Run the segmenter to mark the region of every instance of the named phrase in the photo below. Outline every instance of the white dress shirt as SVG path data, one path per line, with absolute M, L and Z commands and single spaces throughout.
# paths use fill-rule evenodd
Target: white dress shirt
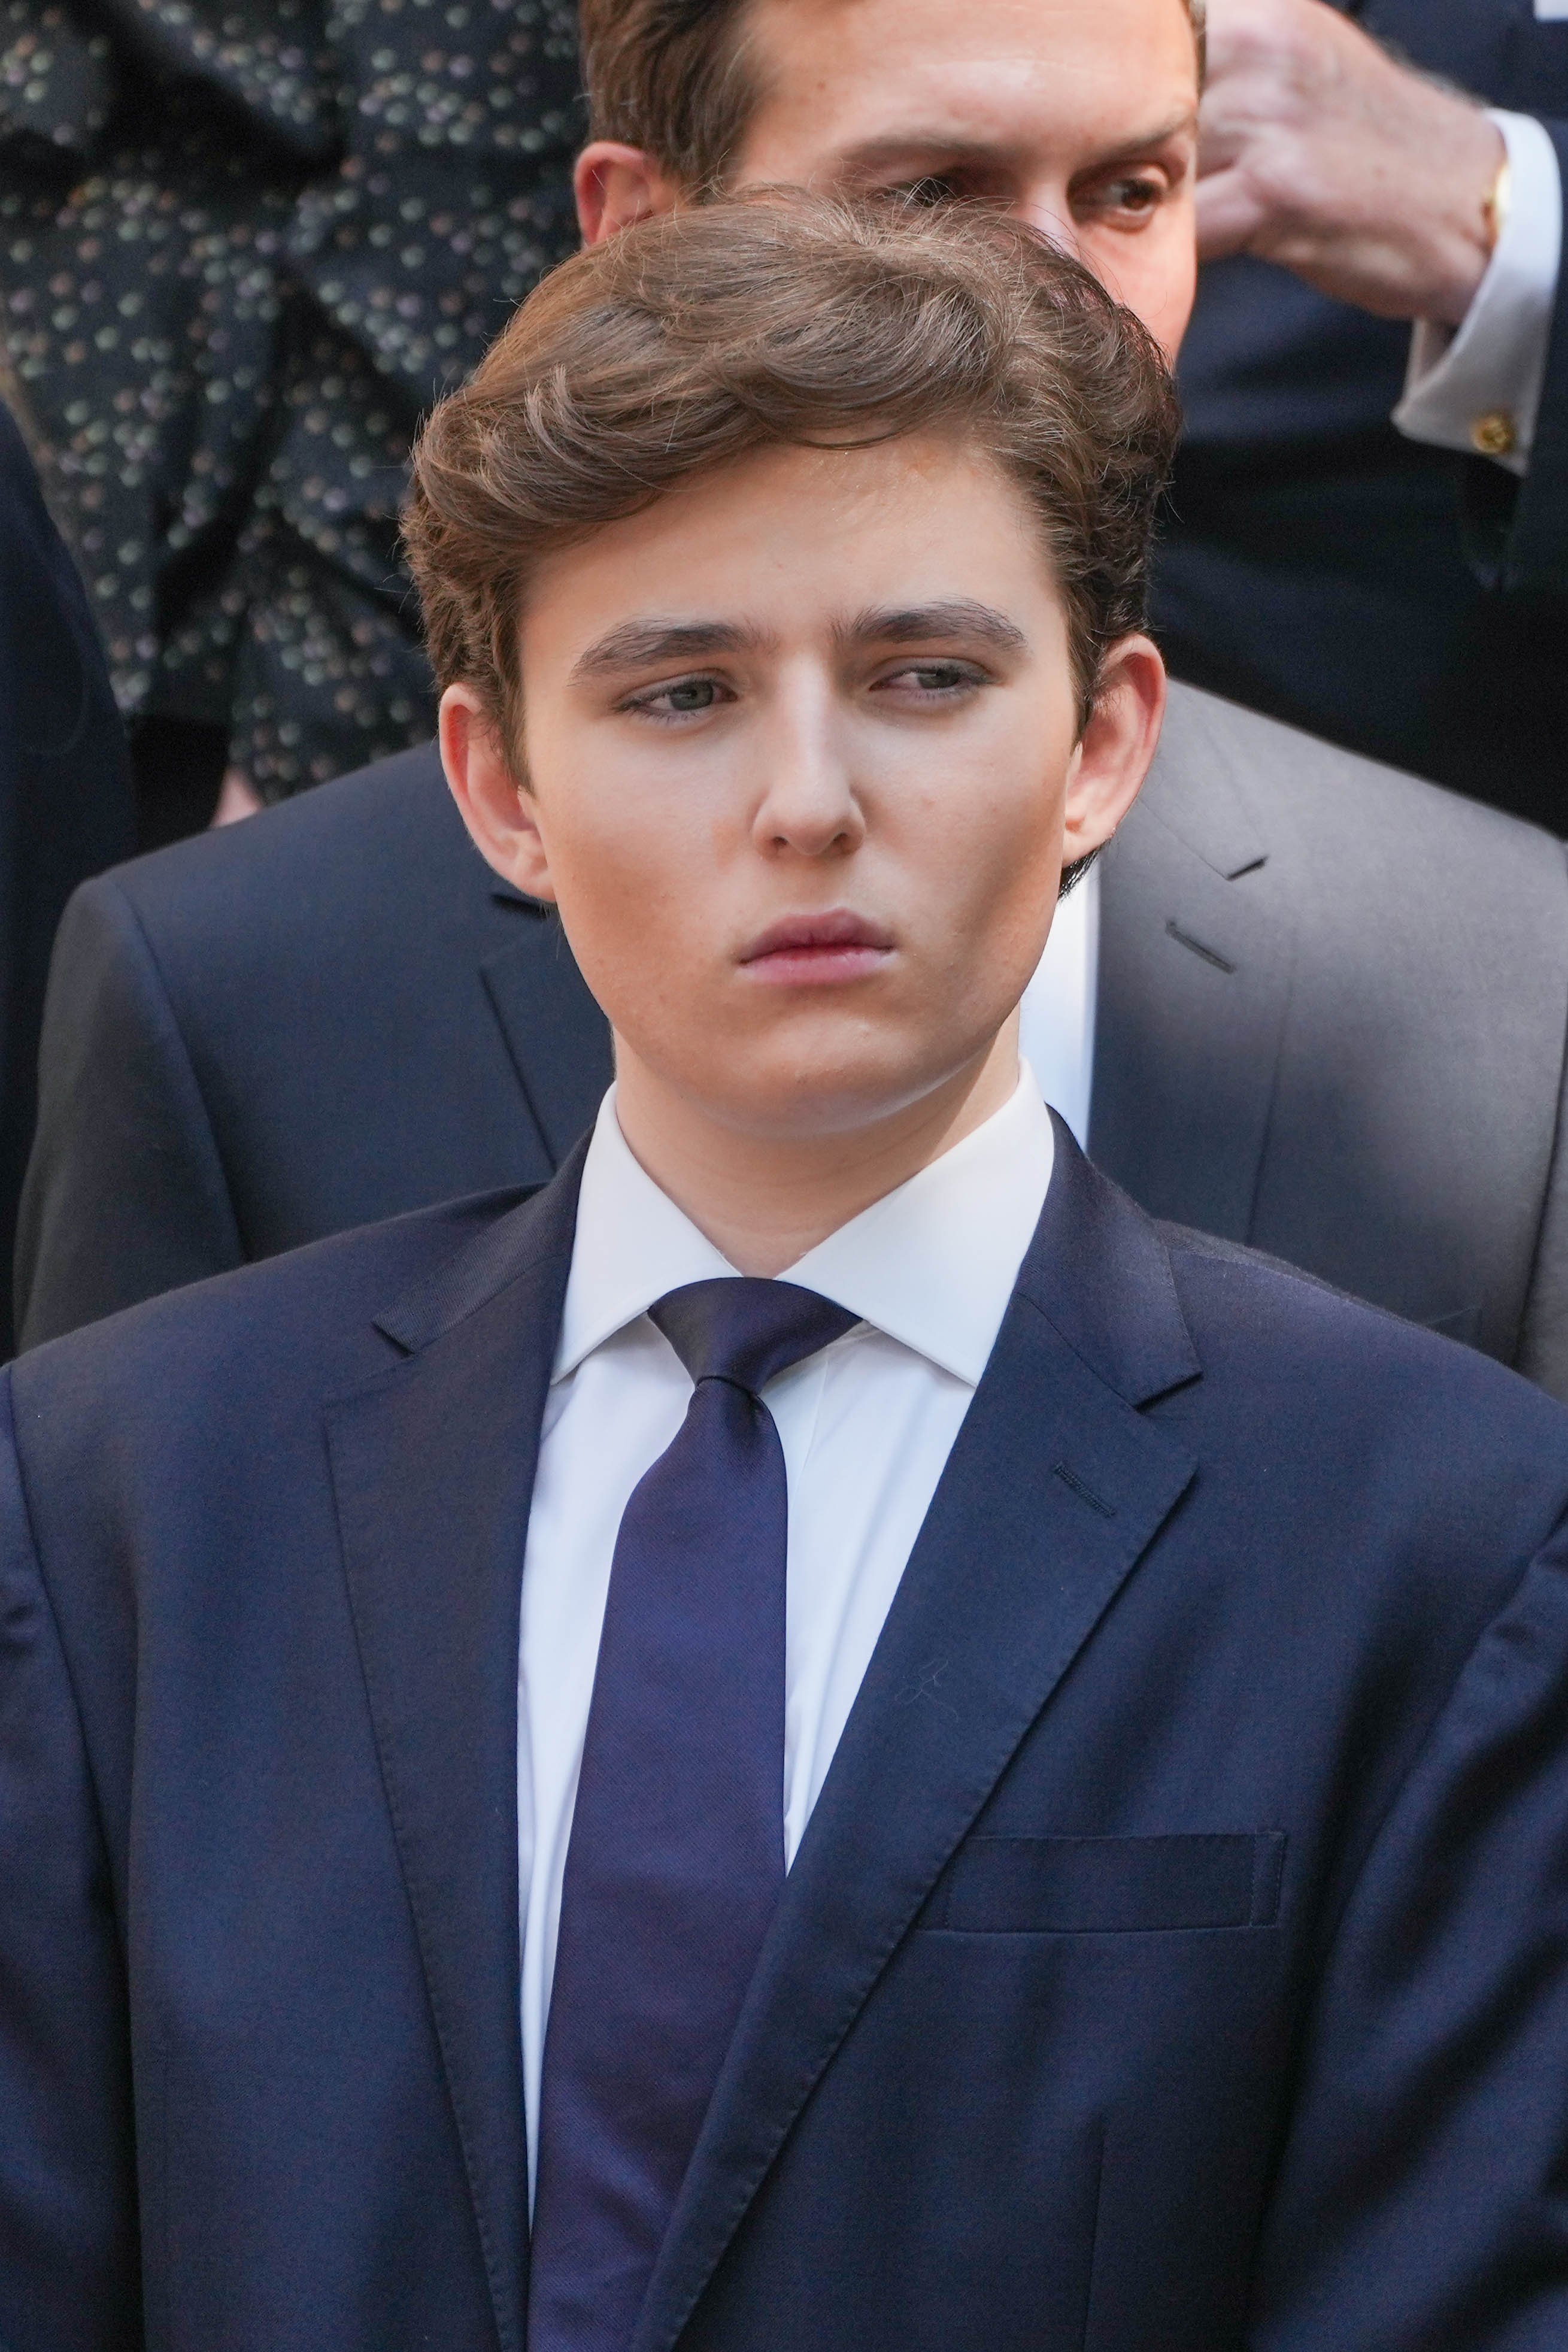
M 1020 1055 L 1033 1071 L 1045 1101 L 1059 1112 L 1082 1149 L 1087 1150 L 1092 1076 L 1099 943 L 1101 867 L 1095 864 L 1058 906 L 1042 958 L 1020 1004 Z
M 782 1443 L 788 1485 L 785 1778 L 780 1794 L 787 1864 L 792 1862 L 941 1473 L 988 1357 L 1049 1187 L 1055 1145 L 1038 1085 L 1025 1066 L 1009 1103 L 960 1144 L 808 1253 L 786 1275 L 863 1318 L 840 1340 L 769 1383 L 764 1393 Z M 645 1310 L 671 1289 L 736 1271 L 642 1169 L 621 1135 L 611 1088 L 587 1151 L 559 1339 L 543 1423 L 521 1583 L 517 1778 L 524 2081 L 532 2199 L 543 2049 L 567 1850 L 616 1535 L 632 1490 L 678 1433 L 693 1391 L 688 1374 Z
M 1404 397 L 1392 414 L 1395 425 L 1413 439 L 1472 454 L 1479 448 L 1521 477 L 1527 473 L 1543 383 L 1561 263 L 1563 197 L 1555 147 L 1541 122 L 1527 115 L 1490 110 L 1507 145 L 1511 184 L 1507 218 L 1480 285 L 1458 330 L 1427 321 L 1414 326 Z M 1485 428 L 1500 419 L 1511 436 L 1511 447 L 1501 453 L 1484 446 Z M 1568 4 L 1553 9 L 1537 0 L 1537 16 L 1568 14 Z

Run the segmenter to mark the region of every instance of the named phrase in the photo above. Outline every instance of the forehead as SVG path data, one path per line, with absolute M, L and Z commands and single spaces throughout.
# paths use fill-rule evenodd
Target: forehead
M 987 453 L 958 438 L 928 434 L 840 450 L 773 446 L 689 479 L 646 508 L 544 558 L 534 572 L 522 619 L 526 656 L 578 660 L 583 646 L 629 617 L 656 612 L 664 621 L 738 622 L 752 631 L 789 639 L 831 635 L 845 618 L 873 608 L 915 607 L 963 600 L 1018 611 L 1057 607 L 1058 594 L 1041 527 L 1019 488 Z
M 982 149 L 1027 161 L 1113 150 L 1160 135 L 1197 105 L 1197 47 L 1185 0 L 753 0 L 745 23 L 759 100 L 741 152 L 740 169 L 746 178 L 796 177 L 862 158 L 879 168 L 886 158 L 873 150 Z

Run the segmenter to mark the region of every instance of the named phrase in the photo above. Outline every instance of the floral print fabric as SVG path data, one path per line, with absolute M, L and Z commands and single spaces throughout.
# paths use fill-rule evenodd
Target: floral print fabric
M 231 759 L 269 801 L 429 737 L 432 688 L 395 538 L 408 445 L 422 412 L 470 369 L 542 270 L 572 247 L 570 162 L 580 135 L 575 11 L 555 0 L 0 0 L 0 347 L 43 459 L 52 502 L 87 577 L 121 709 L 227 726 Z

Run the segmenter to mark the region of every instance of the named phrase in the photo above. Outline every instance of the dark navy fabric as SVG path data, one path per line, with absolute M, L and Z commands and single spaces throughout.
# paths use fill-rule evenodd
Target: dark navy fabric
M 636 2326 L 643 2352 L 1540 2352 L 1568 2338 L 1568 1417 L 1498 1365 L 1232 1247 L 1149 1223 L 1057 1133 L 1057 1167 L 1039 1230 L 780 1898 Z M 21 1358 L 0 1388 L 0 2341 L 20 2352 L 521 2352 L 528 2273 L 516 1790 L 518 1594 L 537 1448 L 571 1246 L 578 1159 L 549 1189 L 424 1212 L 160 1300 Z
M 612 1076 L 609 1034 L 551 915 L 498 882 L 468 840 L 433 745 L 322 786 L 260 816 L 137 860 L 88 884 L 68 907 L 55 956 L 41 1056 L 44 1104 L 18 1224 L 18 1326 L 35 1338 L 257 1257 L 464 1193 L 547 1180 L 590 1122 Z
M 1561 290 L 1532 461 L 1524 484 L 1489 461 L 1409 442 L 1387 422 L 1403 387 L 1410 330 L 1319 295 L 1289 272 L 1244 257 L 1206 267 L 1179 369 L 1187 423 L 1159 566 L 1155 609 L 1161 637 L 1178 676 L 1334 740 L 1568 833 L 1568 668 L 1560 656 L 1568 614 L 1568 290 Z M 1537 21 L 1531 0 L 1371 0 L 1346 11 L 1403 55 L 1495 104 L 1543 120 L 1568 182 L 1568 20 Z
M 68 551 L 47 512 L 36 474 L 15 421 L 0 402 L 0 1265 L 8 1261 L 35 1117 L 38 1040 L 52 942 L 67 900 L 80 881 L 128 855 L 133 844 L 133 815 L 128 751 L 87 597 Z M 11 1351 L 12 1328 L 8 1290 L 0 1289 L 0 1357 Z
M 633 1491 L 618 1530 L 567 1858 L 543 2069 L 528 2318 L 529 2352 L 624 2352 L 785 1878 L 783 1824 L 788 1489 L 779 1435 L 759 1391 L 770 1379 L 845 1333 L 856 1318 L 793 1283 L 734 1277 L 685 1285 L 649 1310 L 695 1383 L 683 1428 Z

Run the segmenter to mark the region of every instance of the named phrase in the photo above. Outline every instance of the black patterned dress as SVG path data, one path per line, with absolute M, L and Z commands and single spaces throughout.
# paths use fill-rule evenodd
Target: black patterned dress
M 51 501 L 86 574 L 121 709 L 144 743 L 159 727 L 201 730 L 273 801 L 430 735 L 433 693 L 395 538 L 409 439 L 432 398 L 465 374 L 544 268 L 572 246 L 569 166 L 579 132 L 576 12 L 562 0 L 0 0 L 0 306 L 5 362 L 45 464 Z

